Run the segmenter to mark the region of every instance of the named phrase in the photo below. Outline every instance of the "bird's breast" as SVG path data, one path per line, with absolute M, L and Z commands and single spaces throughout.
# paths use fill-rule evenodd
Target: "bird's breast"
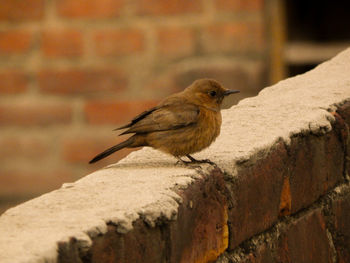
M 204 148 L 208 147 L 218 136 L 220 134 L 221 122 L 222 122 L 221 115 L 220 111 L 217 112 L 215 111 L 205 109 L 201 109 L 197 126 L 197 143 Z

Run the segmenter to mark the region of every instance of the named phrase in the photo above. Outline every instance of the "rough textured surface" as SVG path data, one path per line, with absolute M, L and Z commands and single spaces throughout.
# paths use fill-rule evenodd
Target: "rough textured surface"
M 206 262 L 215 259 L 228 248 L 217 262 L 295 262 L 304 247 L 309 248 L 303 257 L 305 263 L 321 257 L 324 262 L 346 261 L 349 257 L 347 239 L 341 239 L 348 236 L 348 214 L 342 211 L 348 207 L 349 189 L 347 170 L 348 157 L 350 82 L 350 48 L 330 61 L 321 65 L 309 73 L 286 80 L 264 90 L 256 97 L 241 101 L 237 106 L 223 112 L 222 134 L 211 147 L 195 156 L 199 158 L 209 158 L 217 164 L 218 168 L 206 165 L 189 168 L 175 166 L 175 159 L 151 149 L 144 149 L 133 153 L 118 163 L 93 173 L 74 183 L 8 210 L 0 218 L 0 262 L 42 262 L 49 261 L 96 262 L 107 261 L 126 262 L 131 259 L 138 263 L 143 256 L 151 262 Z M 325 253 L 317 255 L 319 248 Z M 307 235 L 315 236 L 310 241 Z
M 316 210 L 315 212 L 309 213 L 292 223 L 286 231 L 286 232 L 281 235 L 278 249 L 280 262 L 298 262 L 302 263 L 315 262 L 332 262 L 332 252 L 329 244 L 325 227 L 325 223 L 320 210 Z M 306 237 L 305 233 L 308 233 Z
M 350 218 L 350 195 L 348 195 L 343 198 L 333 201 L 333 210 L 334 216 L 333 220 L 334 233 L 335 241 L 334 241 L 337 254 L 339 258 L 339 262 L 350 262 L 350 224 L 349 226 Z
M 2 234 L 0 238 L 0 248 L 7 253 L 0 253 L 4 262 L 13 262 L 14 257 L 21 261 L 29 260 L 36 261 L 47 259 L 54 260 L 57 256 L 57 241 L 68 241 L 70 237 L 75 237 L 80 246 L 88 249 L 91 245 L 91 237 L 107 232 L 107 223 L 112 223 L 116 225 L 119 232 L 124 233 L 132 229 L 132 222 L 141 217 L 153 227 L 158 218 L 163 217 L 168 220 L 176 219 L 178 204 L 181 200 L 180 196 L 170 189 L 176 186 L 186 188 L 193 180 L 190 176 L 196 176 L 195 171 L 182 168 L 171 168 L 155 166 L 139 168 L 130 166 L 122 168 L 117 167 L 104 169 L 87 176 L 75 183 L 66 185 L 60 189 L 25 203 L 6 212 L 0 217 L 0 227 Z M 17 239 L 21 235 L 21 242 Z M 28 252 L 23 254 L 23 250 Z
M 281 219 L 272 227 L 254 236 L 243 242 L 233 250 L 227 251 L 220 256 L 216 263 L 251 263 L 255 262 L 264 263 L 320 262 L 348 262 L 349 251 L 346 232 L 348 227 L 348 221 L 345 223 L 347 215 L 346 204 L 350 197 L 350 185 L 348 182 L 339 186 L 320 198 L 317 202 L 293 215 Z M 342 222 L 340 228 L 335 222 Z M 341 213 L 338 209 L 344 209 Z
M 210 260 L 215 260 L 220 254 L 224 252 L 228 245 L 227 206 L 225 196 L 219 191 L 224 191 L 224 181 L 222 176 L 219 172 L 214 170 L 212 174 L 197 184 L 192 184 L 186 189 L 178 189 L 177 191 L 183 200 L 182 204 L 179 208 L 177 220 L 165 223 L 168 219 L 164 217 L 158 218 L 155 226 L 150 228 L 141 220 L 135 221 L 133 230 L 124 235 L 118 234 L 115 227 L 110 226 L 106 236 L 101 236 L 97 238 L 88 254 L 91 258 L 91 262 L 126 262 L 206 262 Z M 209 212 L 211 216 L 206 215 Z
M 198 78 L 208 77 L 220 80 L 227 88 L 242 90 L 225 103 L 231 106 L 243 98 L 256 95 L 268 82 L 269 52 L 267 32 L 271 29 L 264 19 L 270 8 L 261 0 L 240 0 L 235 4 L 229 4 L 230 0 L 194 0 L 190 1 L 168 0 L 4 0 L 0 0 L 0 215 L 4 212 L 4 206 L 22 202 L 58 188 L 65 182 L 72 182 L 92 172 L 124 158 L 133 149 L 126 149 L 91 166 L 86 165 L 86 161 L 118 141 L 117 135 L 110 131 L 122 125 L 166 96 L 182 90 Z M 37 144 L 37 137 L 47 152 L 41 156 L 36 155 L 25 143 Z M 18 147 L 7 147 L 2 144 L 11 144 L 13 136 L 18 140 Z
M 283 176 L 286 172 L 284 165 L 287 159 L 287 155 L 286 150 L 283 144 L 279 142 L 266 158 L 259 160 L 253 165 L 246 165 L 238 170 L 238 174 L 234 178 L 230 188 L 232 195 L 230 199 L 233 203 L 229 213 L 230 239 L 230 248 L 233 248 L 249 237 L 270 227 L 277 219 L 280 207 L 280 197 L 282 189 Z

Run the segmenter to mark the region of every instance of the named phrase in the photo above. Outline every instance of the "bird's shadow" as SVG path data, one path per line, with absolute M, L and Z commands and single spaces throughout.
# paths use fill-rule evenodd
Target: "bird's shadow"
M 116 163 L 108 166 L 102 169 L 115 169 L 122 168 L 120 169 L 127 168 L 175 168 L 189 168 L 191 167 L 180 163 L 178 163 L 175 159 L 174 161 L 168 160 L 164 160 L 160 161 L 142 162 L 136 162 L 120 163 Z
M 159 161 L 141 162 L 136 162 L 120 163 L 116 163 L 103 168 L 102 169 L 102 170 L 107 169 L 133 169 L 131 168 L 138 169 L 147 169 L 172 168 L 178 168 L 193 169 L 197 170 L 202 168 L 201 164 L 195 163 L 191 163 L 185 164 L 175 160 L 174 161 L 170 160 L 157 160 Z

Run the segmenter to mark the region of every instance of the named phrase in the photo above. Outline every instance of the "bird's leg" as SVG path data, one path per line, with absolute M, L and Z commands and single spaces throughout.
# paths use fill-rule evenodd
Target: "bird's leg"
M 195 165 L 196 163 L 192 161 L 185 161 L 180 158 L 181 157 L 176 156 L 176 157 L 178 160 L 176 164 L 182 164 L 186 166 L 187 167 L 194 169 L 200 169 L 202 168 L 198 165 Z
M 180 163 L 184 165 L 189 166 L 187 165 L 193 166 L 193 164 L 203 163 L 207 163 L 216 167 L 216 164 L 208 159 L 200 160 L 198 160 L 194 158 L 190 155 L 188 155 L 190 154 L 186 155 L 190 161 L 186 161 L 181 159 L 179 156 L 175 156 L 178 160 L 177 164 L 181 164 Z M 196 166 L 194 167 L 200 168 L 200 166 Z
M 213 165 L 215 165 L 215 163 L 214 163 L 208 159 L 198 160 L 192 157 L 192 156 L 188 154 L 186 155 L 188 159 L 190 159 L 191 162 L 188 163 L 207 163 Z
M 181 163 L 182 164 L 187 165 L 193 162 L 189 161 L 185 161 L 180 158 L 181 157 L 176 156 L 174 156 L 178 159 L 177 164 Z

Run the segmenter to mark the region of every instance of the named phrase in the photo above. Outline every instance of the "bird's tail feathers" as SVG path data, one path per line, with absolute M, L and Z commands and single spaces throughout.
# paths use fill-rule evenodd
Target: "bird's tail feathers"
M 120 143 L 104 151 L 96 156 L 91 160 L 88 162 L 91 164 L 96 162 L 106 157 L 119 150 L 123 148 L 128 147 L 132 145 L 134 141 L 133 137 L 131 137 L 125 141 Z

